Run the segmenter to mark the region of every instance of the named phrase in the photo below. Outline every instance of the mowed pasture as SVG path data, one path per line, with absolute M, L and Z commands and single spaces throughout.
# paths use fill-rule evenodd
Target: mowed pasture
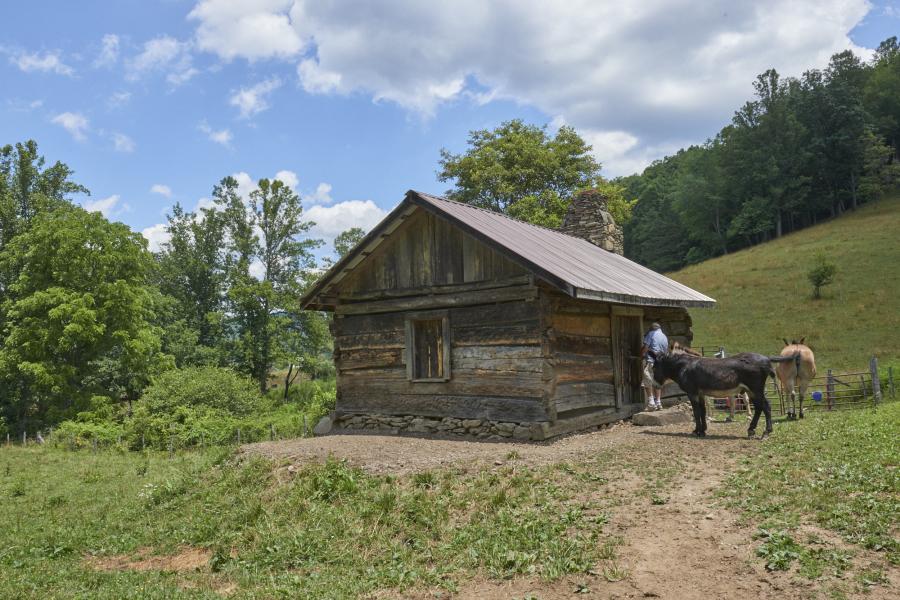
M 900 403 L 887 403 L 876 409 L 814 414 L 799 422 L 777 422 L 775 434 L 767 441 L 747 440 L 741 424 L 712 423 L 708 439 L 691 438 L 685 424 L 649 430 L 626 424 L 558 441 L 566 450 L 554 461 L 553 445 L 483 444 L 494 449 L 494 460 L 476 464 L 467 460 L 427 470 L 373 473 L 365 469 L 366 455 L 358 456 L 359 467 L 332 459 L 318 464 L 287 458 L 269 460 L 235 448 L 177 454 L 0 447 L 0 598 L 185 598 L 364 597 L 563 598 L 579 592 L 591 597 L 625 596 L 802 598 L 895 597 L 900 559 L 897 530 L 900 496 L 896 444 L 900 430 Z M 684 577 L 685 568 L 703 572 L 701 587 Z
M 787 235 L 780 239 L 701 263 L 670 274 L 672 278 L 715 298 L 719 304 L 714 308 L 692 310 L 695 344 L 723 344 L 730 353 L 745 351 L 776 353 L 783 347 L 782 338 L 797 339 L 804 336 L 814 351 L 820 370 L 831 368 L 836 372 L 864 371 L 872 354 L 877 355 L 881 369 L 893 366 L 896 376 L 900 368 L 900 347 L 893 332 L 900 330 L 900 241 L 900 197 L 894 196 L 868 205 L 834 220 Z M 814 300 L 807 274 L 820 253 L 837 266 L 836 281 L 823 289 L 823 299 Z

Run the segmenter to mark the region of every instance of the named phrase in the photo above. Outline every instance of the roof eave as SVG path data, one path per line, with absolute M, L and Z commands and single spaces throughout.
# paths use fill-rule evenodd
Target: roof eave
M 701 299 L 683 299 L 661 298 L 650 298 L 638 296 L 605 292 L 580 288 L 575 288 L 574 297 L 581 299 L 624 304 L 644 306 L 683 307 L 687 308 L 702 307 L 713 307 L 717 304 L 713 298 Z

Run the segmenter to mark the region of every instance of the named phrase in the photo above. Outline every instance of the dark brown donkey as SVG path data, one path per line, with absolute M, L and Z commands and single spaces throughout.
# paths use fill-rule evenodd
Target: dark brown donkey
M 707 358 L 684 354 L 671 353 L 656 359 L 654 366 L 654 379 L 661 385 L 668 379 L 674 380 L 690 399 L 695 423 L 694 435 L 704 437 L 707 429 L 705 396 L 722 397 L 747 392 L 753 405 L 754 413 L 747 434 L 753 437 L 761 414 L 765 414 L 766 422 L 764 437 L 773 431 L 770 405 L 765 395 L 765 385 L 768 377 L 776 377 L 771 363 L 794 360 L 794 356 L 782 357 L 769 357 L 754 353 L 743 353 L 724 358 Z

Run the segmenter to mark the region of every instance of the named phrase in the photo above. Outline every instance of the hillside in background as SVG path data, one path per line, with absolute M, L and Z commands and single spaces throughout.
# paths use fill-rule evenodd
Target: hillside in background
M 744 351 L 778 353 L 782 347 L 781 338 L 805 338 L 815 352 L 820 373 L 829 368 L 841 371 L 862 369 L 873 354 L 878 356 L 881 368 L 893 365 L 896 377 L 900 367 L 900 223 L 900 197 L 891 197 L 861 208 L 855 212 L 828 222 L 743 251 L 709 260 L 670 274 L 672 278 L 715 298 L 719 304 L 714 309 L 693 309 L 694 346 L 723 344 L 729 353 Z M 838 268 L 835 283 L 823 289 L 823 299 L 813 300 L 807 274 L 820 252 Z

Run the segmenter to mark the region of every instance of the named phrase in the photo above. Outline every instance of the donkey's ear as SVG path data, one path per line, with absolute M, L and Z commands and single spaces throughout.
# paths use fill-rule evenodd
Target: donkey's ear
M 799 344 L 804 344 L 805 340 L 805 336 L 800 338 Z
M 786 346 L 790 345 L 786 338 L 782 338 L 785 345 Z

